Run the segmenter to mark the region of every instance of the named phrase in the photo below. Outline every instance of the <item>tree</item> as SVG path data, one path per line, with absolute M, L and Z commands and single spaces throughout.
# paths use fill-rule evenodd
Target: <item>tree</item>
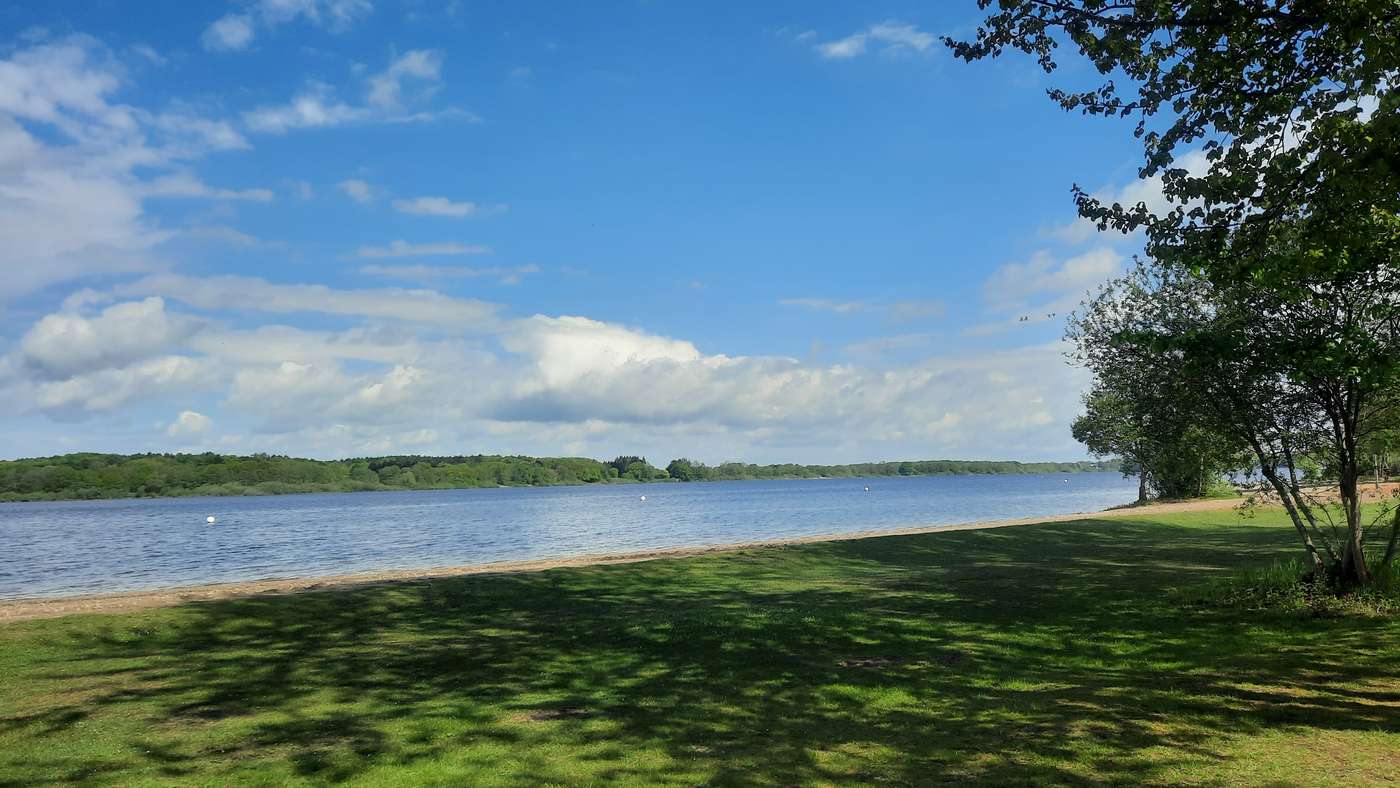
M 645 458 L 631 455 L 619 456 L 606 464 L 616 470 L 616 476 L 624 476 L 627 474 L 629 467 L 638 462 L 646 464 Z
M 1143 422 L 1130 399 L 1101 385 L 1096 385 L 1084 398 L 1085 412 L 1073 422 L 1071 430 L 1073 437 L 1099 456 L 1116 455 L 1123 459 L 1123 474 L 1137 473 L 1139 483 L 1138 503 L 1145 503 L 1149 498 L 1149 471 L 1143 459 L 1149 455 Z
M 1100 87 L 1085 91 L 1051 90 L 1051 97 L 1069 111 L 1139 119 L 1134 133 L 1145 145 L 1141 177 L 1160 176 L 1164 196 L 1174 209 L 1104 204 L 1076 187 L 1078 211 L 1103 229 L 1146 229 L 1148 253 L 1164 274 L 1139 294 L 1171 326 L 1147 325 L 1144 334 L 1123 333 L 1111 347 L 1143 346 L 1186 368 L 1201 389 L 1215 392 L 1204 401 L 1232 436 L 1249 444 L 1294 521 L 1318 571 L 1325 568 L 1349 584 L 1369 579 L 1357 486 L 1364 426 L 1392 386 L 1396 365 L 1395 326 L 1400 214 L 1400 97 L 1395 90 L 1400 60 L 1400 0 L 999 0 L 971 41 L 944 40 L 967 61 L 997 56 L 1009 46 L 1035 55 L 1047 72 L 1055 70 L 1054 49 L 1066 39 L 1107 78 Z M 1326 454 L 1321 466 L 1335 468 L 1344 524 L 1333 524 L 1300 493 L 1295 470 L 1309 452 Z M 1181 161 L 1198 142 L 1201 161 L 1193 170 Z M 1128 89 L 1119 89 L 1114 76 L 1125 76 Z
M 685 458 L 676 458 L 669 463 L 666 470 L 670 477 L 681 481 L 694 481 L 703 479 L 704 466 Z
M 1358 488 L 1360 452 L 1370 424 L 1378 423 L 1394 408 L 1400 338 L 1400 285 L 1394 266 L 1377 266 L 1372 262 L 1340 263 L 1305 226 L 1277 232 L 1273 254 L 1315 256 L 1307 286 L 1280 286 L 1269 277 L 1243 276 L 1222 285 L 1199 273 L 1158 264 L 1141 264 L 1128 276 L 1111 284 L 1074 319 L 1077 358 L 1098 375 L 1113 380 L 1129 372 L 1149 379 L 1181 381 L 1171 396 L 1208 418 L 1210 429 L 1248 446 L 1263 476 L 1293 521 L 1313 568 L 1349 584 L 1367 583 L 1371 574 L 1366 560 L 1367 527 L 1362 524 Z M 1308 492 L 1298 470 L 1309 460 L 1336 470 L 1340 520 L 1334 519 L 1326 502 Z
M 1136 472 L 1139 479 L 1139 503 L 1147 501 L 1150 491 L 1163 498 L 1203 497 L 1224 475 L 1245 465 L 1243 445 L 1212 428 L 1189 396 L 1177 391 L 1180 379 L 1154 379 L 1162 367 L 1106 364 L 1099 360 L 1096 384 L 1084 398 L 1085 412 L 1072 424 L 1072 435 L 1098 455 L 1117 455 L 1125 459 L 1124 474 Z M 1095 326 L 1071 324 L 1070 337 L 1083 330 L 1081 341 L 1102 341 L 1102 337 L 1094 336 Z
M 1106 78 L 1101 85 L 1087 90 L 1051 89 L 1048 95 L 1065 109 L 1091 115 L 1138 118 L 1134 134 L 1144 145 L 1143 178 L 1160 176 L 1165 197 L 1179 207 L 1156 216 L 1148 205 L 1106 205 L 1076 186 L 1074 191 L 1080 214 L 1104 227 L 1148 229 L 1149 253 L 1162 259 L 1165 248 L 1202 239 L 1219 243 L 1226 232 L 1248 240 L 1254 227 L 1268 228 L 1292 207 L 1315 203 L 1320 180 L 1303 165 L 1359 159 L 1341 154 L 1361 141 L 1388 187 L 1372 193 L 1373 198 L 1396 200 L 1400 135 L 1380 132 L 1362 141 L 1348 131 L 1377 104 L 1393 133 L 1395 106 L 1384 98 L 1394 91 L 1400 63 L 1400 0 L 995 0 L 977 0 L 983 10 L 995 5 L 970 40 L 943 39 L 956 55 L 968 61 L 999 56 L 1009 47 L 1034 55 L 1047 74 L 1056 70 L 1055 50 L 1068 41 Z M 1198 142 L 1205 166 L 1181 167 L 1183 156 Z
M 643 459 L 631 462 L 626 469 L 624 475 L 638 481 L 650 481 L 658 476 L 660 472 Z

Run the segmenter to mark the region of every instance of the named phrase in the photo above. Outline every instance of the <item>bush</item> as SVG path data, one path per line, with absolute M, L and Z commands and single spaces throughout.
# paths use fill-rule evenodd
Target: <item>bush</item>
M 1269 568 L 1247 570 L 1187 591 L 1185 602 L 1196 606 L 1272 612 L 1309 617 L 1389 617 L 1400 614 L 1400 573 L 1392 566 L 1373 565 L 1373 583 L 1360 588 L 1341 589 L 1331 578 L 1315 576 L 1310 569 L 1295 559 L 1285 562 L 1275 562 Z

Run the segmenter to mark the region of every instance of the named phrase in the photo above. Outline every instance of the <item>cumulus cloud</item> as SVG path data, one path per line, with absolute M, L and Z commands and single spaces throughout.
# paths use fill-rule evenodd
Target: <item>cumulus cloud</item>
M 932 48 L 936 40 L 934 35 L 921 30 L 911 24 L 891 20 L 879 23 L 840 39 L 816 44 L 814 48 L 825 59 L 850 59 L 866 53 L 873 46 L 883 53 L 896 54 L 913 52 L 924 53 Z
M 845 349 L 853 364 L 823 364 L 776 356 L 731 356 L 704 352 L 691 341 L 574 315 L 500 319 L 492 306 L 420 290 L 349 290 L 230 277 L 196 278 L 161 275 L 117 288 L 117 295 L 144 294 L 144 300 L 119 302 L 93 314 L 62 314 L 39 321 L 14 353 L 0 361 L 0 399 L 62 418 L 83 418 L 140 403 L 188 403 L 196 394 L 222 396 L 219 413 L 255 429 L 244 445 L 300 453 L 340 453 L 486 441 L 504 451 L 687 452 L 720 460 L 737 456 L 804 458 L 1015 454 L 1041 456 L 1070 445 L 1062 427 L 1078 408 L 1079 373 L 1063 364 L 1059 344 L 963 356 L 937 357 L 890 367 L 881 355 L 932 341 L 928 335 L 900 335 Z M 350 329 L 318 330 L 258 322 L 256 315 L 316 312 L 353 319 Z M 198 330 L 168 323 L 168 298 L 208 313 L 197 318 Z M 230 328 L 216 318 L 231 309 L 251 328 Z M 87 309 L 104 298 L 95 291 L 75 301 L 73 309 Z
M 151 297 L 140 301 L 115 304 L 92 317 L 70 312 L 55 313 L 44 317 L 28 330 L 19 343 L 19 354 L 25 365 L 34 370 L 42 377 L 51 379 L 71 377 L 82 373 L 122 366 L 161 354 L 177 342 L 191 335 L 198 325 L 193 321 L 167 312 L 162 298 Z
M 38 383 L 33 394 L 33 404 L 60 419 L 81 418 L 99 412 L 112 410 L 136 401 L 150 402 L 175 396 L 186 396 L 188 392 L 207 387 L 212 381 L 214 371 L 206 361 L 179 355 L 172 355 L 139 362 L 124 367 L 104 369 L 76 375 L 61 380 Z
M 167 427 L 166 432 L 170 437 L 185 438 L 203 435 L 212 429 L 213 421 L 207 416 L 192 410 L 186 410 L 181 412 L 173 422 Z

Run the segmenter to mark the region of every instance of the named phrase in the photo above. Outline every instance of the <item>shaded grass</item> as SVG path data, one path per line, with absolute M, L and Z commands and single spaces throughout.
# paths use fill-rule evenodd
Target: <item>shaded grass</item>
M 76 781 L 137 783 L 598 784 L 1048 783 L 1355 784 L 1400 781 L 1400 623 L 1386 618 L 1315 619 L 1181 604 L 1183 589 L 1291 555 L 1291 529 L 1270 512 L 1245 521 L 1229 512 L 1203 512 L 755 549 L 722 555 L 494 577 L 466 577 L 208 603 L 148 612 L 18 623 L 0 628 L 0 784 Z

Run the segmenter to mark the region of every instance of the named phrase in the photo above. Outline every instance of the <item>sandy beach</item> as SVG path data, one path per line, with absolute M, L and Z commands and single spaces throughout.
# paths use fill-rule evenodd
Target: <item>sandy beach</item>
M 47 618 L 84 613 L 114 613 L 204 601 L 244 597 L 300 593 L 317 590 L 468 575 L 542 571 L 555 568 L 627 563 L 737 551 L 750 548 L 838 541 L 900 535 L 980 529 L 1091 519 L 1151 515 L 1155 513 L 1229 509 L 1237 505 L 1240 499 L 1217 499 L 1161 504 L 1101 511 L 1018 519 L 844 533 L 688 547 L 667 548 L 627 553 L 588 555 L 459 566 L 376 572 L 306 578 L 279 578 L 107 594 L 0 601 L 0 622 Z

